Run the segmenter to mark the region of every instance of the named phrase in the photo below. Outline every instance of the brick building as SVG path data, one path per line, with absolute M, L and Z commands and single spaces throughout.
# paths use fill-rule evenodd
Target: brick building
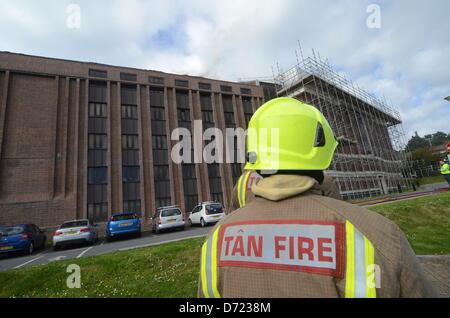
M 213 163 L 189 163 L 175 164 L 170 157 L 171 149 L 178 141 L 171 140 L 171 132 L 178 127 L 192 128 L 194 120 L 203 120 L 203 128 L 216 127 L 223 131 L 228 127 L 245 127 L 251 115 L 264 101 L 263 88 L 253 85 L 221 81 L 199 77 L 171 74 L 155 71 L 31 56 L 0 51 L 0 224 L 34 223 L 40 226 L 53 226 L 67 220 L 87 217 L 96 222 L 106 221 L 111 214 L 123 211 L 135 211 L 147 220 L 158 206 L 177 204 L 184 211 L 188 211 L 198 202 L 212 199 L 227 203 L 234 183 L 241 173 L 241 164 Z

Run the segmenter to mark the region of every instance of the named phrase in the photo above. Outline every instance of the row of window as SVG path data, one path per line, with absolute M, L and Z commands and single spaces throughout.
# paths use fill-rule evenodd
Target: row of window
M 165 110 L 164 93 L 164 89 L 152 88 L 150 90 L 150 109 L 152 133 L 153 163 L 154 173 L 155 203 L 156 207 L 166 206 L 171 204 L 171 197 L 168 158 L 167 143 Z
M 158 204 L 170 202 L 170 183 L 168 174 L 167 155 L 167 137 L 165 131 L 164 91 L 155 89 L 150 91 L 152 127 L 155 122 L 162 126 L 152 138 L 154 150 L 166 150 L 166 155 L 162 156 L 156 151 L 154 166 L 155 170 L 155 193 Z M 102 133 L 89 134 L 89 148 L 92 152 L 94 158 L 90 160 L 94 167 L 90 167 L 88 173 L 88 182 L 90 190 L 88 201 L 91 206 L 91 215 L 100 215 L 106 200 L 105 190 L 108 179 L 107 167 L 97 165 L 103 162 L 107 147 L 106 127 L 102 121 L 91 121 L 91 127 L 100 124 Z M 183 165 L 183 186 L 185 190 L 185 200 L 187 209 L 197 203 L 197 189 L 195 171 L 195 164 Z M 139 188 L 140 170 L 138 166 L 123 166 L 124 202 L 137 202 L 132 198 L 138 195 L 139 190 L 129 191 L 130 186 Z M 92 96 L 94 102 L 89 104 L 89 117 L 95 119 L 106 118 L 107 114 L 106 104 L 104 104 L 104 93 L 97 90 Z M 218 164 L 208 168 L 212 196 L 216 199 L 222 197 L 222 192 Z M 177 105 L 180 122 L 190 122 L 189 102 L 187 93 L 177 94 Z M 210 96 L 202 95 L 201 99 L 203 112 L 202 117 L 205 122 L 214 123 Z M 122 139 L 122 149 L 139 149 L 138 134 L 123 134 Z M 231 96 L 224 95 L 223 99 L 226 121 L 227 125 L 234 124 L 234 116 Z M 137 119 L 138 115 L 136 105 L 122 105 L 122 119 Z M 122 93 L 126 102 L 134 102 L 132 94 Z M 125 160 L 128 164 L 138 163 L 138 150 L 134 155 L 136 159 Z M 240 169 L 233 167 L 233 179 L 240 174 Z M 95 208 L 97 212 L 92 212 L 94 204 L 102 204 L 102 208 Z M 125 157 L 133 155 L 129 152 Z M 96 161 L 95 157 L 102 158 Z M 128 88 L 122 88 L 128 92 Z

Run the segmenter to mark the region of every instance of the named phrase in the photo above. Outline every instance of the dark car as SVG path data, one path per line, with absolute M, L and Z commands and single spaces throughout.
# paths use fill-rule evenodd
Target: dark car
M 35 249 L 44 247 L 47 238 L 43 231 L 33 224 L 17 224 L 19 225 L 4 226 L 0 226 L 0 253 L 4 253 L 18 251 L 23 251 L 28 254 L 32 254 Z
M 124 213 L 116 214 L 112 215 L 106 227 L 106 232 L 107 240 L 111 240 L 112 238 L 120 235 L 129 234 L 134 234 L 139 237 L 141 234 L 141 223 L 139 218 L 136 213 L 131 212 Z

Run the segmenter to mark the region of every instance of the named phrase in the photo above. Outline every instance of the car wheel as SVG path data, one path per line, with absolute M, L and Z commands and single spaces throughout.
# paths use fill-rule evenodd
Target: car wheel
M 186 230 L 185 229 L 185 226 L 181 226 L 180 229 L 182 231 Z
M 107 242 L 111 242 L 112 241 L 112 237 L 110 236 L 106 236 L 106 240 Z
M 60 246 L 56 245 L 54 247 L 53 245 L 53 250 L 56 251 L 60 250 Z
M 34 245 L 32 241 L 29 245 L 27 252 L 28 255 L 31 255 L 34 251 Z
M 206 225 L 206 223 L 202 217 L 200 221 L 201 227 L 205 227 Z
M 140 230 L 136 235 L 137 238 L 139 238 L 143 235 L 140 234 L 142 234 Z
M 190 226 L 192 227 L 193 225 L 192 221 L 190 218 L 188 221 Z

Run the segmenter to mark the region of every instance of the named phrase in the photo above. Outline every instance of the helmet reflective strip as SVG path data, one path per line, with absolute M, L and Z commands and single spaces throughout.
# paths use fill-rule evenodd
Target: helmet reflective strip
M 368 283 L 374 276 L 374 249 L 372 243 L 348 221 L 346 221 L 346 252 L 347 256 L 346 263 L 346 273 L 345 277 L 346 281 L 345 290 L 345 298 L 353 298 L 376 297 L 376 290 L 374 285 Z
M 217 288 L 217 244 L 218 234 L 220 229 L 220 225 L 215 231 L 211 237 L 204 243 L 202 247 L 201 266 L 201 276 L 202 290 L 205 297 L 208 298 L 214 297 L 215 298 L 221 298 L 220 294 Z

